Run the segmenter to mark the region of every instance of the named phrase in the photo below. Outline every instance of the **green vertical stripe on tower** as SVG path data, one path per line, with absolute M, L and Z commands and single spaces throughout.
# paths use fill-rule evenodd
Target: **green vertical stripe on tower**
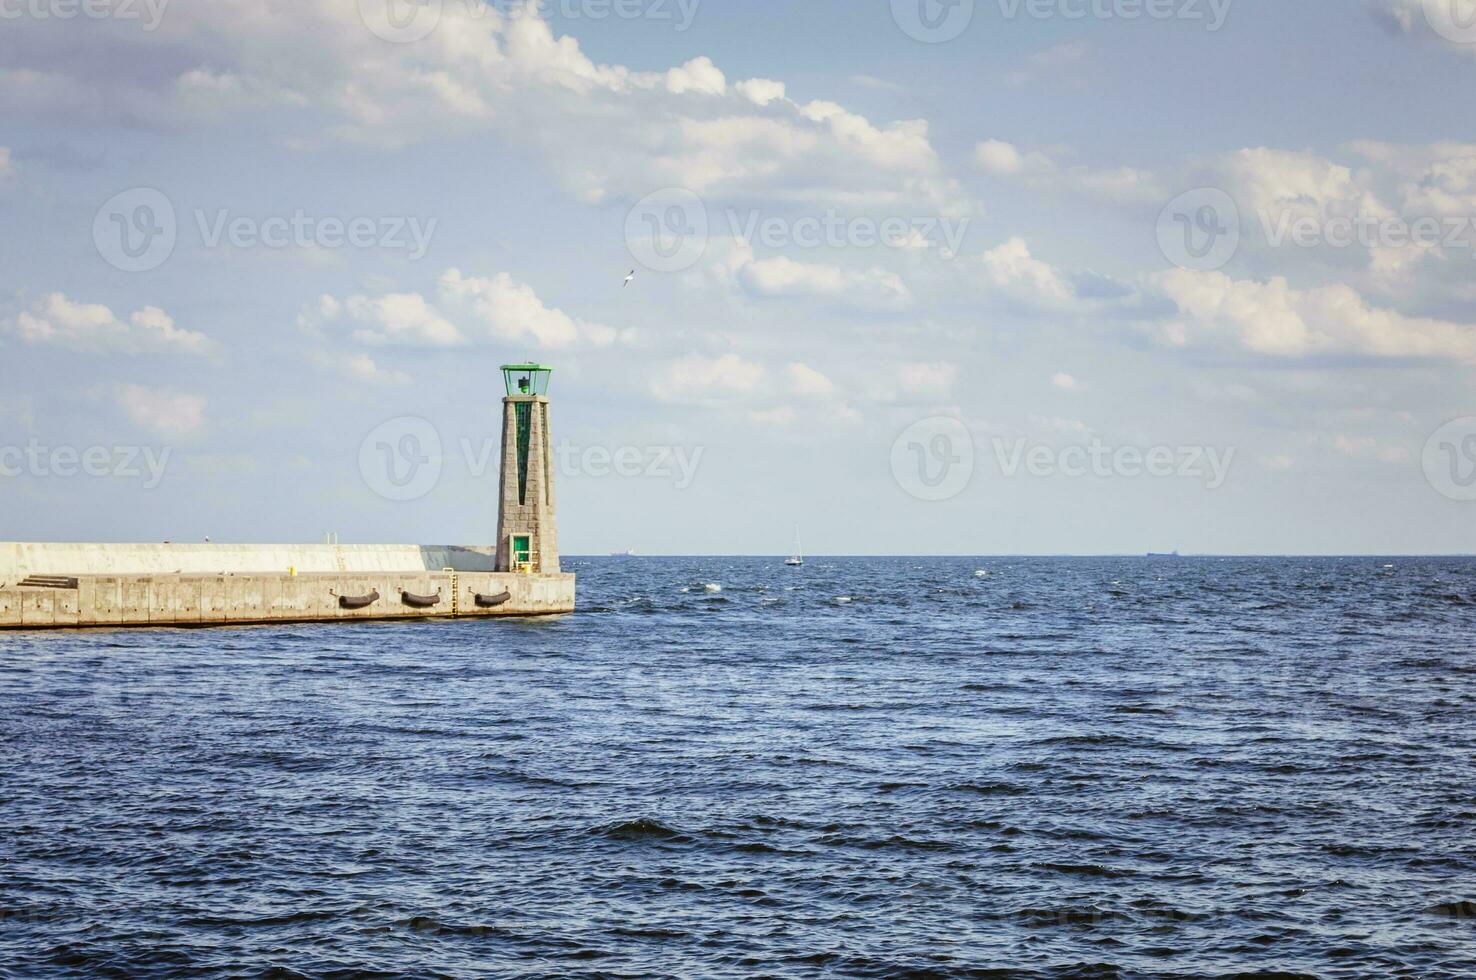
M 519 402 L 515 404 L 517 431 L 517 453 L 519 504 L 523 506 L 526 502 L 526 491 L 528 475 L 528 460 L 531 438 L 532 402 Z

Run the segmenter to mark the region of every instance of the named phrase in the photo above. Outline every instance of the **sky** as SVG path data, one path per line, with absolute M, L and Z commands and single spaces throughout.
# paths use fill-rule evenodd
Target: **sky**
M 561 547 L 565 553 L 782 554 L 799 528 L 809 554 L 1405 554 L 1476 553 L 1476 126 L 1466 96 L 1476 78 L 1476 0 L 496 0 L 0 0 L 0 540 L 222 541 L 479 544 L 495 538 L 502 363 L 530 360 L 551 365 Z

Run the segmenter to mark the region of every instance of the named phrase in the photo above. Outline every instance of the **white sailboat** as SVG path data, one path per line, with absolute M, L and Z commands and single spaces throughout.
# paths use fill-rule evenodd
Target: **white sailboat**
M 799 529 L 796 525 L 796 546 L 794 554 L 785 560 L 786 566 L 802 566 L 804 562 L 803 554 L 800 539 Z

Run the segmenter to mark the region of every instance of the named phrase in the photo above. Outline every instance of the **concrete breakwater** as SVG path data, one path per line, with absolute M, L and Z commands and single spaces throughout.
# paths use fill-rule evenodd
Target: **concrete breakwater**
M 495 572 L 495 549 L 417 546 L 143 545 L 0 543 L 0 629 L 74 628 L 102 626 L 192 626 L 292 622 L 544 615 L 574 610 L 574 575 Z
M 0 542 L 0 630 L 110 626 L 210 626 L 259 623 L 548 615 L 575 610 L 575 575 L 563 573 L 559 561 L 547 390 L 552 369 L 538 364 L 504 365 L 503 435 L 496 546 L 193 544 L 141 544 Z

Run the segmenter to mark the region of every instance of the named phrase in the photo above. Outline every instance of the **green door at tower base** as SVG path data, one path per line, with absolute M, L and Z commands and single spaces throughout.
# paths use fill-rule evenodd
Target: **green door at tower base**
M 531 557 L 531 537 L 524 535 L 513 536 L 512 552 L 513 562 L 515 566 L 527 564 Z

